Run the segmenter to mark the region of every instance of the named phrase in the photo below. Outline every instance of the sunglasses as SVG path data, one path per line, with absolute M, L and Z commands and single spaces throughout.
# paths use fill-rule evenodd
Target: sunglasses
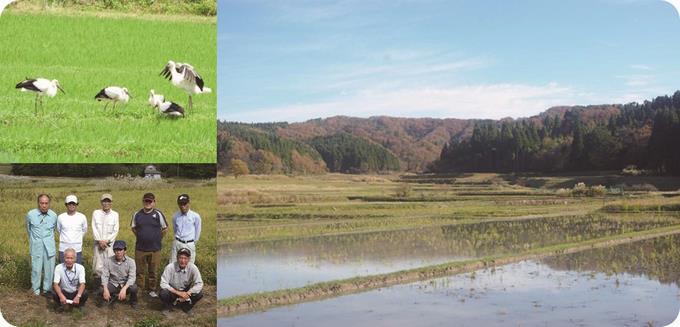
M 65 205 L 77 205 L 79 204 L 72 202 L 70 202 Z
M 146 199 L 142 201 L 145 203 L 152 203 L 155 201 L 150 199 Z

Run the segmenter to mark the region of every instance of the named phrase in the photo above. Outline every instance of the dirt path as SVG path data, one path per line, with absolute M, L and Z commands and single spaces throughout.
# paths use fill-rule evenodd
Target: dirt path
M 215 310 L 216 302 L 216 286 L 205 286 L 204 291 L 204 297 L 194 308 L 194 316 L 190 317 L 180 310 L 176 309 L 167 318 L 161 315 L 162 304 L 159 299 L 154 299 L 145 294 L 139 296 L 139 306 L 135 311 L 126 303 L 116 303 L 113 308 L 96 307 L 96 296 L 91 293 L 85 308 L 85 313 L 81 314 L 76 310 L 59 313 L 54 312 L 52 299 L 48 301 L 45 297 L 33 295 L 29 290 L 22 290 L 16 291 L 4 290 L 0 291 L 0 309 L 5 319 L 12 324 L 19 326 L 133 326 L 137 324 L 144 326 L 216 326 Z
M 542 248 L 516 255 L 499 256 L 460 262 L 454 262 L 378 275 L 359 277 L 335 281 L 318 283 L 299 288 L 240 296 L 225 300 L 217 307 L 217 315 L 226 317 L 266 309 L 273 307 L 321 300 L 327 298 L 367 291 L 375 289 L 451 275 L 470 272 L 494 266 L 499 266 L 526 260 L 534 260 L 556 255 L 574 253 L 591 249 L 608 247 L 638 241 L 671 235 L 680 234 L 680 226 L 671 226 L 648 231 L 637 232 L 586 241 L 578 243 L 564 244 Z

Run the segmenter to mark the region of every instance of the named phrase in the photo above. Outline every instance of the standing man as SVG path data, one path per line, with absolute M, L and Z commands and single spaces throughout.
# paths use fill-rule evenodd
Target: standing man
M 112 198 L 111 194 L 103 194 L 100 201 L 101 205 L 101 209 L 93 210 L 91 224 L 92 226 L 94 242 L 93 261 L 93 271 L 96 280 L 101 278 L 104 264 L 114 253 L 112 246 L 116 239 L 119 229 L 119 215 L 116 211 L 112 210 Z
M 154 297 L 158 297 L 156 291 L 157 285 L 157 273 L 160 263 L 160 255 L 162 239 L 168 228 L 167 221 L 161 211 L 155 209 L 155 197 L 153 193 L 146 193 L 143 197 L 143 208 L 133 215 L 131 223 L 132 231 L 136 235 L 135 260 L 137 268 L 137 284 L 139 288 L 148 291 L 149 296 Z M 148 281 L 144 279 L 148 276 Z
M 82 265 L 82 252 L 83 238 L 87 230 L 87 218 L 81 213 L 76 211 L 78 204 L 78 198 L 74 195 L 68 195 L 65 199 L 66 212 L 59 215 L 57 221 L 57 229 L 59 232 L 59 240 L 60 262 L 64 263 L 64 251 L 69 248 L 76 250 L 76 262 Z
M 201 218 L 199 214 L 190 209 L 190 200 L 189 195 L 185 194 L 178 195 L 177 202 L 180 210 L 173 215 L 174 240 L 170 255 L 170 263 L 176 262 L 176 253 L 182 248 L 188 248 L 194 255 L 190 257 L 191 263 L 194 264 L 196 255 L 196 244 L 200 238 L 201 230 Z
M 188 315 L 192 315 L 192 308 L 203 296 L 202 290 L 203 284 L 200 272 L 194 264 L 190 263 L 191 251 L 185 248 L 181 248 L 177 253 L 177 258 L 176 262 L 171 263 L 166 266 L 162 275 L 160 285 L 161 289 L 160 294 L 160 298 L 164 305 L 163 315 L 167 316 L 172 309 L 174 305 L 179 305 Z
M 112 304 L 115 300 L 124 301 L 129 293 L 130 295 L 130 304 L 134 310 L 137 308 L 137 286 L 135 285 L 136 271 L 135 261 L 126 255 L 126 242 L 118 239 L 113 245 L 113 250 L 115 254 L 106 260 L 104 264 L 102 278 L 102 297 L 106 304 Z
M 78 307 L 81 311 L 87 300 L 88 295 L 85 289 L 86 278 L 85 277 L 85 269 L 81 264 L 75 263 L 76 257 L 76 251 L 72 248 L 68 248 L 64 251 L 64 262 L 56 266 L 56 269 L 53 282 L 53 297 L 58 311 L 63 311 L 64 307 L 68 304 Z
M 38 208 L 30 210 L 27 214 L 25 222 L 26 228 L 28 235 L 31 260 L 31 278 L 32 290 L 35 295 L 40 295 L 41 281 L 41 277 L 44 269 L 44 274 L 42 286 L 44 295 L 49 295 L 52 289 L 52 282 L 55 263 L 55 259 L 56 251 L 54 233 L 57 223 L 57 216 L 55 212 L 49 209 L 51 200 L 50 196 L 46 194 L 40 194 L 37 199 Z

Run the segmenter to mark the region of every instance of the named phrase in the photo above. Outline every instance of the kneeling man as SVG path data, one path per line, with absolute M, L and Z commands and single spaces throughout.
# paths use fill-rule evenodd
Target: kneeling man
M 137 309 L 137 286 L 135 285 L 136 275 L 136 265 L 134 260 L 126 255 L 126 241 L 118 240 L 113 243 L 114 255 L 108 258 L 104 263 L 101 279 L 102 283 L 102 297 L 106 305 L 111 304 L 117 299 L 120 301 L 125 301 L 128 293 L 130 296 L 130 304 L 132 308 Z
M 188 248 L 182 248 L 177 251 L 177 261 L 167 265 L 161 277 L 160 288 L 160 298 L 164 305 L 163 315 L 168 315 L 174 305 L 178 305 L 185 312 L 189 315 L 192 315 L 192 308 L 203 296 L 202 292 L 203 282 L 197 266 L 190 262 L 191 252 Z
M 69 304 L 80 309 L 81 311 L 87 300 L 88 296 L 85 286 L 86 281 L 85 276 L 85 268 L 80 264 L 76 263 L 76 252 L 73 248 L 69 248 L 64 251 L 64 263 L 57 265 L 54 272 L 53 289 L 53 298 L 57 306 L 57 311 L 63 311 L 65 306 Z

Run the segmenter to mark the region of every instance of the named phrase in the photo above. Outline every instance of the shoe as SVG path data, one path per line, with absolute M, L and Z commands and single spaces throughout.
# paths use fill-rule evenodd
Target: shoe
M 137 302 L 133 302 L 131 303 L 130 304 L 131 308 L 136 310 L 138 307 L 138 306 Z
M 194 313 L 192 309 L 191 308 L 187 310 L 184 312 L 188 315 L 186 316 L 193 317 L 194 315 Z
M 65 311 L 63 306 L 62 305 L 58 305 L 55 310 L 58 313 L 63 313 Z
M 83 315 L 87 314 L 86 313 L 86 311 L 85 306 L 84 308 L 81 304 L 81 306 L 78 306 L 77 308 L 79 312 Z
M 154 291 L 151 291 L 147 294 L 151 297 L 154 298 L 158 298 L 158 294 Z
M 35 296 L 39 296 L 41 295 L 40 290 L 33 290 L 32 292 Z
M 169 317 L 170 315 L 170 310 L 168 309 L 163 309 L 161 312 L 162 315 L 166 317 Z

